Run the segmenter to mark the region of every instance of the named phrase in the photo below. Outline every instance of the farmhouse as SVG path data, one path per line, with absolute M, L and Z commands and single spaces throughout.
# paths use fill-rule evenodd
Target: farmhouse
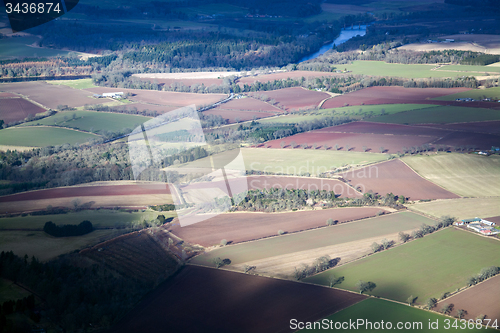
M 495 223 L 483 219 L 477 218 L 472 219 L 462 220 L 460 224 L 457 223 L 457 225 L 461 225 L 467 224 L 467 228 L 469 228 L 484 235 L 492 235 L 499 234 L 500 230 L 494 228 Z
M 113 92 L 111 93 L 103 93 L 102 96 L 105 97 L 117 98 L 118 99 L 122 98 L 124 94 L 123 92 Z

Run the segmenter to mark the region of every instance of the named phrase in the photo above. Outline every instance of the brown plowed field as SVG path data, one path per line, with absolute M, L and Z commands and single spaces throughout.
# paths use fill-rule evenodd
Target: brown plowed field
M 381 145 L 389 152 L 394 153 L 398 151 L 402 151 L 403 146 L 409 148 L 413 146 L 419 146 L 425 143 L 429 143 L 454 147 L 470 145 L 475 145 L 479 149 L 488 149 L 492 146 L 496 146 L 500 145 L 500 135 L 495 135 L 475 132 L 466 130 L 467 124 L 456 124 L 462 126 L 463 131 L 456 130 L 451 127 L 448 130 L 429 126 L 414 126 L 394 124 L 376 123 L 360 121 L 321 129 L 292 136 L 289 140 L 295 140 L 297 144 L 306 143 L 310 145 L 314 143 L 319 144 L 329 144 L 333 147 L 335 143 L 342 145 L 350 144 L 352 151 L 362 151 L 362 146 L 370 147 L 372 152 L 380 152 Z M 494 126 L 490 124 L 481 127 L 491 128 Z M 364 135 L 360 136 L 352 136 L 353 133 Z M 274 141 L 272 147 L 276 149 Z M 337 142 L 330 141 L 337 140 Z
M 249 111 L 261 111 L 268 112 L 281 113 L 284 111 L 270 104 L 263 101 L 252 98 L 242 98 L 238 99 L 234 99 L 226 103 L 221 104 L 212 110 L 228 110 Z
M 354 151 L 363 152 L 363 147 L 367 146 L 367 152 L 380 152 L 380 147 L 383 147 L 385 153 L 395 153 L 402 150 L 403 147 L 421 146 L 422 144 L 430 143 L 438 138 L 437 137 L 408 135 L 373 134 L 357 133 L 344 133 L 325 132 L 321 130 L 303 133 L 285 138 L 289 148 L 292 141 L 299 145 L 306 143 L 311 150 L 313 145 L 322 146 L 326 145 L 331 148 L 338 144 L 340 150 L 345 150 L 349 144 L 349 150 Z M 281 148 L 281 143 L 283 139 L 268 141 L 267 144 L 273 148 Z
M 345 104 L 352 105 L 360 105 L 365 104 L 369 105 L 384 104 L 396 104 L 400 103 L 413 104 L 428 104 L 449 105 L 454 103 L 447 101 L 440 101 L 430 100 L 433 98 L 471 90 L 470 88 L 408 88 L 392 86 L 390 87 L 371 87 L 332 98 L 328 100 L 323 104 L 322 108 L 336 108 L 344 106 Z M 460 103 L 459 106 L 472 106 L 471 103 Z
M 49 205 L 56 207 L 73 207 L 73 200 L 78 199 L 81 205 L 91 203 L 90 208 L 105 207 L 122 207 L 135 208 L 139 207 L 144 208 L 149 205 L 156 205 L 170 203 L 172 202 L 168 184 L 135 184 L 133 185 L 105 185 L 83 186 L 76 186 L 57 188 L 26 192 L 10 195 L 0 197 L 0 214 L 13 213 L 18 213 L 30 211 L 43 210 Z
M 46 111 L 46 110 L 22 98 L 2 98 L 0 101 L 0 119 L 4 121 L 7 124 L 11 122 L 18 121 L 25 119 L 29 115 L 34 115 L 38 113 L 42 113 Z
M 473 133 L 453 132 L 440 139 L 435 141 L 433 144 L 451 146 L 455 147 L 473 145 L 477 149 L 491 149 L 492 146 L 500 147 L 500 135 L 485 134 L 479 133 Z
M 302 77 L 309 78 L 331 77 L 334 76 L 345 76 L 345 74 L 340 74 L 329 72 L 302 71 L 293 71 L 291 72 L 284 72 L 268 74 L 253 76 L 249 77 L 245 77 L 238 80 L 238 84 L 243 85 L 245 84 L 250 85 L 256 82 L 267 82 L 277 80 L 286 80 L 287 78 L 296 79 L 301 79 Z
M 98 196 L 140 195 L 170 194 L 168 184 L 140 184 L 136 185 L 111 185 L 89 186 L 76 186 L 55 188 L 26 192 L 10 195 L 0 197 L 0 202 L 10 202 L 30 200 L 52 199 L 56 198 L 73 197 Z
M 162 333 L 167 332 L 242 332 L 261 333 L 292 332 L 289 321 L 293 318 L 299 321 L 316 321 L 362 300 L 365 296 L 334 289 L 321 287 L 309 284 L 300 283 L 189 265 L 150 294 L 127 316 L 113 328 L 111 332 L 129 333 L 134 332 Z
M 492 217 L 484 218 L 485 220 L 496 223 L 498 226 L 500 223 L 500 216 L 494 216 L 496 217 Z
M 177 270 L 178 264 L 174 257 L 165 250 L 168 244 L 161 244 L 151 235 L 145 231 L 138 231 L 118 237 L 82 251 L 80 253 L 98 262 L 104 263 L 121 274 L 138 280 L 144 282 L 153 284 L 157 282 L 159 277 L 164 278 Z
M 339 221 L 339 223 L 375 216 L 380 210 L 385 211 L 379 207 L 366 207 L 350 208 L 323 209 L 318 210 L 278 213 L 261 213 L 247 212 L 229 213 L 221 214 L 199 223 L 190 225 L 182 228 L 174 219 L 170 231 L 179 237 L 188 242 L 201 245 L 206 247 L 209 246 L 218 245 L 223 238 L 229 242 L 236 243 L 277 235 L 277 230 L 285 230 L 289 233 L 326 226 L 327 219 L 331 218 Z
M 342 174 L 342 177 L 355 187 L 361 187 L 363 194 L 370 190 L 383 196 L 391 192 L 396 195 L 402 195 L 411 200 L 434 199 L 446 199 L 457 198 L 460 197 L 424 179 L 417 174 L 405 164 L 399 160 L 392 160 Z
M 470 288 L 458 294 L 445 299 L 438 304 L 438 308 L 441 308 L 443 304 L 454 304 L 454 309 L 452 313 L 454 316 L 459 308 L 468 311 L 464 318 L 468 320 L 471 319 L 475 320 L 478 315 L 486 315 L 486 319 L 491 319 L 490 326 L 496 319 L 498 324 L 500 324 L 500 275 L 498 275 L 484 282 Z
M 92 98 L 93 93 L 83 90 L 74 89 L 64 85 L 55 85 L 42 82 L 21 82 L 19 83 L 6 83 L 0 84 L 0 91 L 11 92 L 21 94 L 36 102 L 37 102 L 46 107 L 56 109 L 58 105 L 67 105 L 70 107 L 78 107 L 83 106 L 86 104 L 102 104 L 104 100 Z
M 357 121 L 341 125 L 324 128 L 314 132 L 326 132 L 355 133 L 378 134 L 406 135 L 409 136 L 422 136 L 441 137 L 452 132 L 449 130 L 445 130 L 437 128 L 419 126 L 415 126 L 395 124 L 380 123 L 363 121 Z
M 500 121 L 484 121 L 482 122 L 459 123 L 449 124 L 437 124 L 415 125 L 419 127 L 436 128 L 447 130 L 466 132 L 467 133 L 473 132 L 477 133 L 496 134 L 500 134 Z
M 174 110 L 178 108 L 177 106 L 169 106 L 157 105 L 141 103 L 133 103 L 129 104 L 113 107 L 122 110 L 130 110 L 134 108 L 135 108 L 139 111 L 149 110 L 152 111 L 156 111 L 160 114 Z
M 278 90 L 258 92 L 254 93 L 250 93 L 250 95 L 265 95 L 272 99 L 276 100 L 280 104 L 284 106 L 287 110 L 303 108 L 308 108 L 317 107 L 321 101 L 332 96 L 324 92 L 312 91 L 299 87 L 294 87 L 292 88 L 287 88 Z
M 112 195 L 88 196 L 80 197 L 77 193 L 75 197 L 63 197 L 48 199 L 42 199 L 6 202 L 0 202 L 0 214 L 10 214 L 37 211 L 46 209 L 47 206 L 73 208 L 74 199 L 78 199 L 80 207 L 97 208 L 115 208 L 117 207 L 131 209 L 144 209 L 150 205 L 160 205 L 172 203 L 172 198 L 170 194 L 123 195 Z
M 263 118 L 270 117 L 276 115 L 276 113 L 265 112 L 253 111 L 249 111 L 227 110 L 221 110 L 211 109 L 202 113 L 205 115 L 219 115 L 223 118 L 228 120 L 228 123 L 236 123 L 236 117 L 240 121 L 246 121 Z
M 99 94 L 111 92 L 119 92 L 130 93 L 132 96 L 128 99 L 138 102 L 145 103 L 149 103 L 157 105 L 175 106 L 180 107 L 195 104 L 196 106 L 212 104 L 224 99 L 228 95 L 222 94 L 205 94 L 187 93 L 175 92 L 157 91 L 149 90 L 131 89 L 109 88 L 101 87 L 99 88 L 95 88 L 85 89 L 89 92 Z

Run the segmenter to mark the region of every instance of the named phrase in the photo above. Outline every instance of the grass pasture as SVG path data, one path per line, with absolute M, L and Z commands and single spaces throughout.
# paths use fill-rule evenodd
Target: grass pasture
M 396 331 L 398 323 L 409 326 L 401 326 L 400 332 L 407 332 L 432 333 L 441 331 L 460 332 L 498 332 L 490 328 L 486 330 L 484 328 L 478 329 L 457 329 L 453 328 L 445 329 L 445 320 L 450 319 L 450 326 L 453 324 L 454 320 L 439 314 L 431 312 L 389 301 L 373 298 L 369 298 L 325 318 L 334 323 L 341 323 L 363 319 L 372 323 L 380 323 L 383 319 L 386 329 L 377 329 L 376 332 L 392 332 Z M 358 328 L 355 332 L 375 332 L 364 325 Z M 439 323 L 437 329 L 429 327 L 429 321 L 433 323 L 437 321 Z M 309 332 L 325 332 L 319 329 L 317 330 L 301 330 Z M 387 323 L 391 323 L 392 329 L 387 329 Z M 451 314 L 455 314 L 454 310 Z
M 500 157 L 494 155 L 487 157 L 471 154 L 444 153 L 444 154 L 433 155 L 411 156 L 403 158 L 403 161 L 424 178 L 454 193 L 464 197 L 477 197 L 500 196 Z
M 370 119 L 370 121 L 377 122 L 401 124 L 441 123 L 451 123 L 466 122 L 481 121 L 500 120 L 500 110 L 496 110 L 481 108 L 449 106 L 438 106 L 433 108 L 428 108 L 419 110 L 407 111 L 394 114 L 380 116 Z
M 500 73 L 500 68 L 497 67 L 487 66 L 465 65 L 445 65 L 437 69 L 437 71 L 463 72 L 479 72 Z
M 500 248 L 500 243 L 493 239 L 489 239 L 450 227 L 409 243 L 327 271 L 306 279 L 306 282 L 324 285 L 329 285 L 329 279 L 333 276 L 345 276 L 345 281 L 338 287 L 357 292 L 355 285 L 360 280 L 375 282 L 377 286 L 370 294 L 403 302 L 411 295 L 418 297 L 416 304 L 423 304 L 431 297 L 439 298 L 443 292 L 451 292 L 465 286 L 467 278 L 478 273 L 482 268 L 494 265 L 500 265 L 500 259 L 498 255 Z
M 299 174 L 308 173 L 315 175 L 328 170 L 339 167 L 345 164 L 358 165 L 362 165 L 376 162 L 386 160 L 389 154 L 336 151 L 290 149 L 242 148 L 241 150 L 245 163 L 246 170 L 266 171 L 270 172 L 301 175 Z M 206 158 L 182 165 L 181 167 L 211 166 L 210 157 Z M 227 163 L 235 158 L 234 153 L 231 151 L 211 156 L 214 159 L 220 160 L 222 164 L 227 158 Z
M 67 80 L 50 80 L 46 81 L 47 83 L 57 85 L 65 85 L 75 89 L 86 89 L 98 87 L 92 83 L 92 79 L 88 77 L 88 79 Z
M 23 124 L 19 127 L 42 125 L 51 126 L 56 125 L 62 127 L 72 128 L 88 132 L 98 133 L 104 131 L 109 131 L 113 132 L 120 131 L 126 128 L 133 129 L 143 123 L 151 119 L 151 118 L 145 116 L 106 112 L 90 111 L 63 111 L 49 117 L 39 120 Z
M 456 100 L 458 98 L 472 98 L 477 100 L 482 99 L 485 97 L 487 98 L 500 99 L 500 87 L 491 87 L 493 88 L 479 89 L 475 89 L 464 92 L 454 94 L 440 97 L 434 98 L 435 100 L 452 101 Z M 500 68 L 500 67 L 491 67 L 494 68 Z
M 57 225 L 72 224 L 76 225 L 85 220 L 89 221 L 93 224 L 94 228 L 121 228 L 133 226 L 133 222 L 154 219 L 160 214 L 164 214 L 167 218 L 175 216 L 175 212 L 153 212 L 149 211 L 143 212 L 125 212 L 103 209 L 101 210 L 84 210 L 77 212 L 72 212 L 65 214 L 45 215 L 6 217 L 0 218 L 0 233 L 6 229 L 38 229 L 42 230 L 44 225 L 48 221 L 52 221 Z
M 431 78 L 454 77 L 466 75 L 469 76 L 476 76 L 485 75 L 482 66 L 477 66 L 479 71 L 472 71 L 467 73 L 456 71 L 445 71 L 431 70 L 437 66 L 435 65 L 419 64 L 404 64 L 386 63 L 382 61 L 353 61 L 353 64 L 339 65 L 339 69 L 346 69 L 356 75 L 361 75 L 389 77 L 418 78 Z
M 388 115 L 406 111 L 410 111 L 436 107 L 435 105 L 419 104 L 382 104 L 378 105 L 347 106 L 339 108 L 321 109 L 317 111 L 306 112 L 302 114 L 296 114 L 259 120 L 260 123 L 298 123 L 304 121 L 309 121 L 326 117 L 346 116 L 358 119 L 364 119 L 384 115 L 382 114 Z
M 409 209 L 432 216 L 439 217 L 445 215 L 455 216 L 460 219 L 464 219 L 478 217 L 483 217 L 500 216 L 500 197 L 491 197 L 487 198 L 472 198 L 454 199 L 440 200 L 429 202 L 416 203 L 408 206 Z
M 42 231 L 28 231 L 24 230 L 10 231 L 0 231 L 0 251 L 13 251 L 16 255 L 23 257 L 26 253 L 29 257 L 34 256 L 43 261 L 49 260 L 63 254 L 68 253 L 88 247 L 117 236 L 125 232 L 124 230 L 114 229 L 108 229 L 106 230 L 95 230 L 88 234 L 82 236 L 72 237 L 62 237 L 58 238 L 50 236 Z
M 192 261 L 192 263 L 212 267 L 214 258 L 218 257 L 223 258 L 229 258 L 231 261 L 231 266 L 257 260 L 330 246 L 344 243 L 357 241 L 372 237 L 380 236 L 382 240 L 384 235 L 395 233 L 405 230 L 415 229 L 424 224 L 434 224 L 434 221 L 425 217 L 409 212 L 403 212 L 371 218 L 349 223 L 341 224 L 331 227 L 318 229 L 271 238 L 219 248 L 196 257 Z
M 66 143 L 70 144 L 74 144 L 86 142 L 99 137 L 95 134 L 87 133 L 69 129 L 52 127 L 12 127 L 0 131 L 0 145 L 13 146 L 43 147 L 48 146 L 61 145 Z
M 68 51 L 46 48 L 42 48 L 29 46 L 39 41 L 41 38 L 34 36 L 25 36 L 27 37 L 5 38 L 0 40 L 0 59 L 20 58 L 33 57 L 42 57 L 65 56 L 70 52 Z

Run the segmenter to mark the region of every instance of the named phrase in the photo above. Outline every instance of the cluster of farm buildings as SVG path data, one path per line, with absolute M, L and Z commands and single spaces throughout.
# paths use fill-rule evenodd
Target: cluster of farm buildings
M 103 93 L 102 95 L 98 94 L 94 94 L 93 97 L 96 98 L 104 98 L 108 97 L 116 99 L 120 99 L 124 98 L 124 93 L 122 92 L 113 92 L 109 93 Z
M 500 234 L 500 230 L 495 228 L 495 223 L 479 218 L 475 217 L 477 218 L 469 219 L 464 219 L 454 223 L 458 226 L 462 226 L 466 225 L 468 229 L 469 228 L 484 235 L 491 235 Z

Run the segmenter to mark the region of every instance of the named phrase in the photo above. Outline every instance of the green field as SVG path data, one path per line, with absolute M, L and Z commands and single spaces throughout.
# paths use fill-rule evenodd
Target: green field
M 90 79 L 67 80 L 49 80 L 45 82 L 47 83 L 57 85 L 64 85 L 77 89 L 86 89 L 98 87 L 92 83 L 92 79 L 88 78 Z
M 436 217 L 447 215 L 454 216 L 460 219 L 464 219 L 478 217 L 487 217 L 500 216 L 500 197 L 490 197 L 488 198 L 476 198 L 454 199 L 440 200 L 429 202 L 417 203 L 407 206 L 409 209 Z
M 20 125 L 19 127 L 42 125 L 50 126 L 54 125 L 76 129 L 89 132 L 98 133 L 102 131 L 108 131 L 115 132 L 120 131 L 126 128 L 133 129 L 152 118 L 138 115 L 92 111 L 62 111 L 52 116 Z
M 105 230 L 96 230 L 86 235 L 74 237 L 62 237 L 58 238 L 50 236 L 42 231 L 28 231 L 24 230 L 14 231 L 0 231 L 0 251 L 13 251 L 16 255 L 23 257 L 26 253 L 29 257 L 34 256 L 43 261 L 49 260 L 63 254 L 68 253 L 91 246 L 120 235 L 127 231 L 123 229 L 107 229 Z
M 500 156 L 493 155 L 488 157 L 471 154 L 446 153 L 437 155 L 410 156 L 401 159 L 420 175 L 430 181 L 439 185 L 447 190 L 464 197 L 477 197 L 500 196 Z
M 51 221 L 58 225 L 69 224 L 78 224 L 86 219 L 91 222 L 95 228 L 118 228 L 131 227 L 136 222 L 145 219 L 149 220 L 154 219 L 160 214 L 170 217 L 176 214 L 173 212 L 163 212 L 161 213 L 148 211 L 144 212 L 123 212 L 105 209 L 99 210 L 83 210 L 79 212 L 72 212 L 64 214 L 29 216 L 21 216 L 0 218 L 0 231 L 6 229 L 38 229 L 42 230 L 46 221 Z
M 100 137 L 94 134 L 80 132 L 75 130 L 53 127 L 11 127 L 0 131 L 0 145 L 13 146 L 43 147 L 48 146 L 61 145 L 66 143 L 71 144 L 82 143 Z
M 375 282 L 376 288 L 369 294 L 404 302 L 411 295 L 418 297 L 416 304 L 423 304 L 431 297 L 439 298 L 443 292 L 451 292 L 466 285 L 467 278 L 478 273 L 484 267 L 500 265 L 500 242 L 450 227 L 406 244 L 381 252 L 360 260 L 335 268 L 306 279 L 306 282 L 324 285 L 329 285 L 329 279 L 333 276 L 344 276 L 345 280 L 339 287 L 343 289 L 357 291 L 356 284 L 359 280 Z
M 33 57 L 42 57 L 65 56 L 70 52 L 68 51 L 53 49 L 32 47 L 28 46 L 40 40 L 40 38 L 33 36 L 28 36 L 26 37 L 22 37 L 8 38 L 0 39 L 0 59 L 18 58 Z
M 258 123 L 298 123 L 304 121 L 309 121 L 326 117 L 330 117 L 347 116 L 358 119 L 367 119 L 373 117 L 382 115 L 382 109 L 385 114 L 392 114 L 412 110 L 417 110 L 436 107 L 436 105 L 424 104 L 382 104 L 378 105 L 350 106 L 332 109 L 323 109 L 316 111 L 307 112 L 302 114 L 296 114 L 259 120 Z
M 493 88 L 479 89 L 475 89 L 464 92 L 433 98 L 436 100 L 453 101 L 459 98 L 472 98 L 477 100 L 487 98 L 491 98 L 496 100 L 500 100 L 500 87 L 491 87 Z
M 438 71 L 443 71 L 464 72 L 481 72 L 500 73 L 500 67 L 485 66 L 463 65 L 445 65 L 436 70 Z
M 241 152 L 244 159 L 246 170 L 266 171 L 276 173 L 293 174 L 298 175 L 308 173 L 312 175 L 317 175 L 321 173 L 347 164 L 352 165 L 362 165 L 385 160 L 390 156 L 389 154 L 337 151 L 290 149 L 241 148 Z M 227 164 L 236 157 L 234 151 L 228 151 L 181 165 L 176 167 L 184 168 L 199 167 L 206 167 L 211 165 L 211 159 L 222 166 Z
M 21 299 L 30 295 L 30 292 L 27 291 L 16 285 L 12 282 L 5 279 L 0 278 L 0 304 L 4 304 L 2 303 L 9 300 L 14 300 Z
M 353 305 L 326 318 L 334 323 L 341 323 L 363 319 L 372 323 L 379 323 L 383 320 L 386 323 L 391 322 L 392 329 L 388 329 L 385 323 L 384 329 L 377 329 L 375 332 L 417 332 L 421 333 L 442 332 L 499 332 L 491 328 L 485 329 L 460 329 L 452 328 L 446 329 L 446 327 L 453 325 L 454 319 L 432 312 L 425 311 L 420 309 L 385 300 L 373 298 L 369 298 L 365 300 Z M 360 325 L 356 332 L 374 332 L 369 326 L 365 326 L 364 322 L 360 322 Z M 429 321 L 433 323 L 438 322 L 437 330 L 429 327 Z M 316 329 L 318 330 L 302 330 L 309 332 L 324 332 L 324 330 Z M 402 329 L 398 330 L 398 323 L 402 323 Z M 455 315 L 456 308 L 451 314 Z M 462 325 L 459 321 L 458 326 Z
M 409 212 L 402 212 L 371 218 L 349 223 L 341 224 L 331 227 L 318 229 L 297 233 L 289 234 L 262 240 L 223 247 L 206 253 L 193 259 L 192 263 L 213 267 L 213 259 L 217 257 L 230 259 L 232 264 L 239 264 L 250 261 L 308 250 L 365 239 L 370 237 L 383 236 L 389 234 L 420 227 L 423 223 L 433 225 L 434 221 L 425 217 Z
M 386 115 L 373 118 L 369 120 L 375 122 L 402 124 L 438 123 L 447 123 L 464 122 L 481 121 L 500 120 L 500 110 L 496 110 L 480 108 L 448 106 L 440 106 L 436 107 L 419 110 L 402 112 L 390 115 Z
M 402 64 L 386 63 L 382 61 L 353 61 L 353 64 L 339 65 L 338 69 L 346 69 L 356 75 L 380 76 L 389 77 L 418 78 L 427 78 L 454 77 L 466 75 L 469 76 L 477 76 L 484 75 L 484 72 L 455 72 L 431 70 L 436 67 L 436 65 L 416 64 Z M 476 66 L 481 68 L 481 66 Z

